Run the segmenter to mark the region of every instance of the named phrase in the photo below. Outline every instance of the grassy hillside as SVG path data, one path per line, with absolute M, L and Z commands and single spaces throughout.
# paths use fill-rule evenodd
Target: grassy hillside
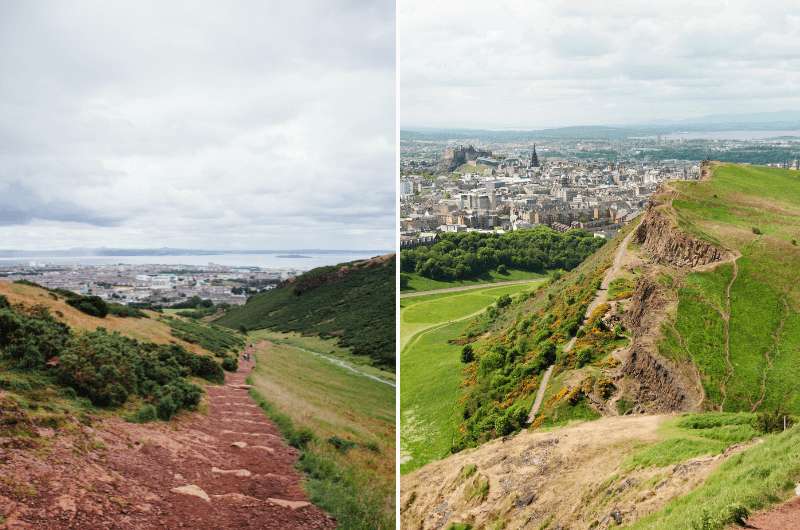
M 457 403 L 464 364 L 460 360 L 462 345 L 452 342 L 464 333 L 472 316 L 492 305 L 503 295 L 514 295 L 530 291 L 541 285 L 542 281 L 536 283 L 499 287 L 490 287 L 461 292 L 435 294 L 401 300 L 401 345 L 400 368 L 402 376 L 401 394 L 401 471 L 405 473 L 435 459 L 441 458 L 448 453 L 457 431 L 459 419 Z
M 450 399 L 458 411 L 458 432 L 452 450 L 484 444 L 475 451 L 464 451 L 404 476 L 417 497 L 403 499 L 412 527 L 431 528 L 444 521 L 431 515 L 442 502 L 447 502 L 449 521 L 481 526 L 586 527 L 622 526 L 645 529 L 675 528 L 721 530 L 743 522 L 750 514 L 793 496 L 794 485 L 800 480 L 800 452 L 796 451 L 798 427 L 792 427 L 800 408 L 800 287 L 800 172 L 718 163 L 707 181 L 670 183 L 655 199 L 659 205 L 644 215 L 642 236 L 621 247 L 626 232 L 638 227 L 636 222 L 576 268 L 534 295 L 522 297 L 465 325 L 460 341 L 471 341 L 476 359 L 465 369 L 460 394 Z M 538 388 L 546 365 L 554 367 L 540 410 L 528 432 L 500 440 L 489 440 L 526 427 L 523 415 Z M 711 242 L 719 252 L 706 254 L 720 260 L 691 268 L 686 251 L 706 252 L 704 242 Z M 696 412 L 675 417 L 640 414 L 671 406 Z M 534 497 L 515 497 L 509 491 L 524 492 L 533 472 L 538 478 Z M 654 424 L 658 429 L 629 433 L 626 426 Z M 598 289 L 608 270 L 608 291 Z M 592 469 L 590 480 L 579 470 Z
M 250 333 L 248 339 L 258 343 L 256 368 L 249 379 L 258 398 L 283 428 L 291 424 L 287 437 L 291 440 L 291 433 L 309 432 L 313 438 L 303 449 L 300 465 L 309 475 L 306 487 L 313 501 L 335 515 L 340 528 L 359 529 L 394 529 L 395 427 L 395 387 L 364 376 L 344 368 L 321 355 L 336 355 L 336 360 L 346 360 L 349 356 L 332 340 L 262 330 Z M 394 374 L 379 371 L 371 367 L 355 366 L 390 382 Z M 290 421 L 280 422 L 282 416 Z
M 676 315 L 665 327 L 665 338 L 660 345 L 661 354 L 677 359 L 689 359 L 699 367 L 709 406 L 731 411 L 744 410 L 772 410 L 782 407 L 791 413 L 800 413 L 800 383 L 794 375 L 800 368 L 800 284 L 797 280 L 800 267 L 800 173 L 794 171 L 727 164 L 716 167 L 712 180 L 692 183 L 677 183 L 678 196 L 672 202 L 681 229 L 735 252 L 741 256 L 733 263 L 725 264 L 710 271 L 690 274 L 678 288 L 679 305 Z M 726 341 L 725 319 L 729 319 L 729 336 Z
M 340 344 L 351 349 L 354 354 L 370 357 L 378 367 L 394 370 L 395 346 L 395 259 L 392 255 L 361 262 L 356 262 L 314 269 L 272 290 L 251 297 L 245 305 L 231 309 L 214 323 L 231 328 L 266 329 L 297 332 L 338 338 Z
M 168 420 L 180 410 L 198 408 L 203 391 L 192 379 L 203 379 L 215 383 L 223 383 L 223 371 L 219 364 L 207 354 L 194 353 L 177 344 L 156 343 L 139 339 L 143 330 L 159 330 L 157 326 L 140 327 L 136 318 L 121 318 L 122 322 L 111 320 L 113 331 L 101 325 L 106 319 L 86 315 L 82 312 L 61 312 L 70 305 L 51 310 L 53 305 L 64 301 L 53 293 L 28 285 L 16 286 L 3 285 L 4 289 L 14 296 L 0 296 L 0 387 L 25 402 L 42 401 L 42 396 L 56 394 L 87 410 L 98 408 L 116 411 L 134 421 Z M 90 325 L 91 319 L 101 321 L 95 326 Z

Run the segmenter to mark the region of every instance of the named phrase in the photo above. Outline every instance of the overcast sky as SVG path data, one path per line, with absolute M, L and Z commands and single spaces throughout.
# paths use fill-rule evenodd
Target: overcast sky
M 176 2 L 55 0 L 0 2 L 0 248 L 55 249 L 75 247 L 292 248 L 388 249 L 394 247 L 395 207 L 395 6 L 391 0 L 196 1 Z
M 639 123 L 659 119 L 690 118 L 708 114 L 800 110 L 800 5 L 796 0 L 666 1 L 553 1 L 401 0 L 398 15 L 400 98 L 400 123 L 402 127 L 538 128 L 555 126 Z

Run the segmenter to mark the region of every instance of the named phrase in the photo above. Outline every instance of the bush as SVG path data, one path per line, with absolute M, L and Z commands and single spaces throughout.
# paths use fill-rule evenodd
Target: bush
M 232 372 L 236 372 L 238 369 L 238 359 L 230 356 L 226 356 L 222 362 L 222 368 L 227 371 Z
M 474 352 L 472 347 L 469 343 L 462 348 L 461 355 L 461 362 L 467 364 L 465 363 L 470 363 L 474 361 Z
M 172 395 L 165 395 L 158 401 L 157 408 L 157 415 L 159 419 L 166 421 L 170 420 L 173 416 L 177 410 L 177 407 L 171 396 Z
M 113 303 L 108 305 L 108 310 L 109 314 L 123 318 L 148 318 L 146 313 L 134 307 L 124 305 L 120 304 Z
M 757 227 L 752 227 L 752 233 L 756 235 L 762 235 L 762 231 Z
M 345 453 L 356 446 L 356 443 L 350 440 L 344 439 L 337 436 L 333 436 L 328 438 L 328 442 L 336 448 L 340 452 Z
M 508 274 L 508 270 L 506 266 L 504 264 L 500 264 L 497 268 L 497 273 L 502 275 L 506 275 Z
M 497 299 L 496 305 L 498 308 L 502 308 L 506 307 L 511 304 L 511 298 L 508 294 L 504 294 Z
M 138 410 L 134 416 L 133 421 L 137 423 L 144 423 L 156 420 L 157 418 L 157 411 L 155 407 L 151 404 L 145 404 Z
M 68 304 L 82 312 L 94 317 L 105 318 L 109 312 L 109 308 L 107 302 L 96 296 L 84 296 L 72 294 L 66 301 Z
M 294 447 L 300 449 L 304 449 L 309 443 L 315 439 L 313 432 L 306 428 L 300 428 L 290 433 L 288 437 L 289 444 Z
M 778 432 L 790 427 L 794 424 L 794 420 L 783 411 L 779 409 L 778 410 L 759 413 L 756 417 L 754 424 L 755 429 L 763 433 L 769 433 Z

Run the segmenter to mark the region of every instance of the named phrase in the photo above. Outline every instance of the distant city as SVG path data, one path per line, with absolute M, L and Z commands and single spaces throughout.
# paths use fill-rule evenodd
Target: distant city
M 29 281 L 50 289 L 64 289 L 85 295 L 96 295 L 106 300 L 128 305 L 168 307 L 195 297 L 218 304 L 243 305 L 249 296 L 273 288 L 289 278 L 315 267 L 368 258 L 386 252 L 381 250 L 355 251 L 339 250 L 267 251 L 239 251 L 232 253 L 221 251 L 183 251 L 175 249 L 149 249 L 129 250 L 107 249 L 77 249 L 60 251 L 0 251 L 0 281 Z M 215 263 L 210 261 L 228 260 L 230 263 Z
M 545 225 L 559 231 L 580 227 L 602 238 L 612 237 L 621 226 L 638 215 L 661 182 L 677 179 L 691 180 L 699 178 L 701 160 L 706 159 L 740 159 L 792 169 L 800 169 L 800 138 L 793 136 L 765 136 L 748 130 L 738 139 L 706 138 L 703 134 L 634 136 L 639 131 L 629 131 L 628 136 L 617 130 L 606 129 L 597 137 L 582 138 L 581 131 L 563 132 L 563 137 L 551 137 L 532 141 L 523 133 L 481 131 L 471 132 L 401 133 L 401 248 L 434 242 L 440 233 L 467 231 L 506 231 Z

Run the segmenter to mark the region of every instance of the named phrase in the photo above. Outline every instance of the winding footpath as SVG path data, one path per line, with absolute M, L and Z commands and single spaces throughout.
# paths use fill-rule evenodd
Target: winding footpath
M 619 245 L 615 253 L 612 265 L 606 272 L 596 293 L 586 310 L 584 316 L 584 322 L 592 314 L 595 309 L 608 300 L 608 289 L 611 283 L 621 270 L 627 247 L 635 234 L 638 224 L 626 236 Z M 545 394 L 546 388 L 555 365 L 551 365 L 546 371 L 539 386 L 535 400 L 528 416 L 528 424 L 533 423 L 540 408 Z M 576 343 L 577 336 L 573 336 L 564 347 L 564 352 L 570 352 Z

